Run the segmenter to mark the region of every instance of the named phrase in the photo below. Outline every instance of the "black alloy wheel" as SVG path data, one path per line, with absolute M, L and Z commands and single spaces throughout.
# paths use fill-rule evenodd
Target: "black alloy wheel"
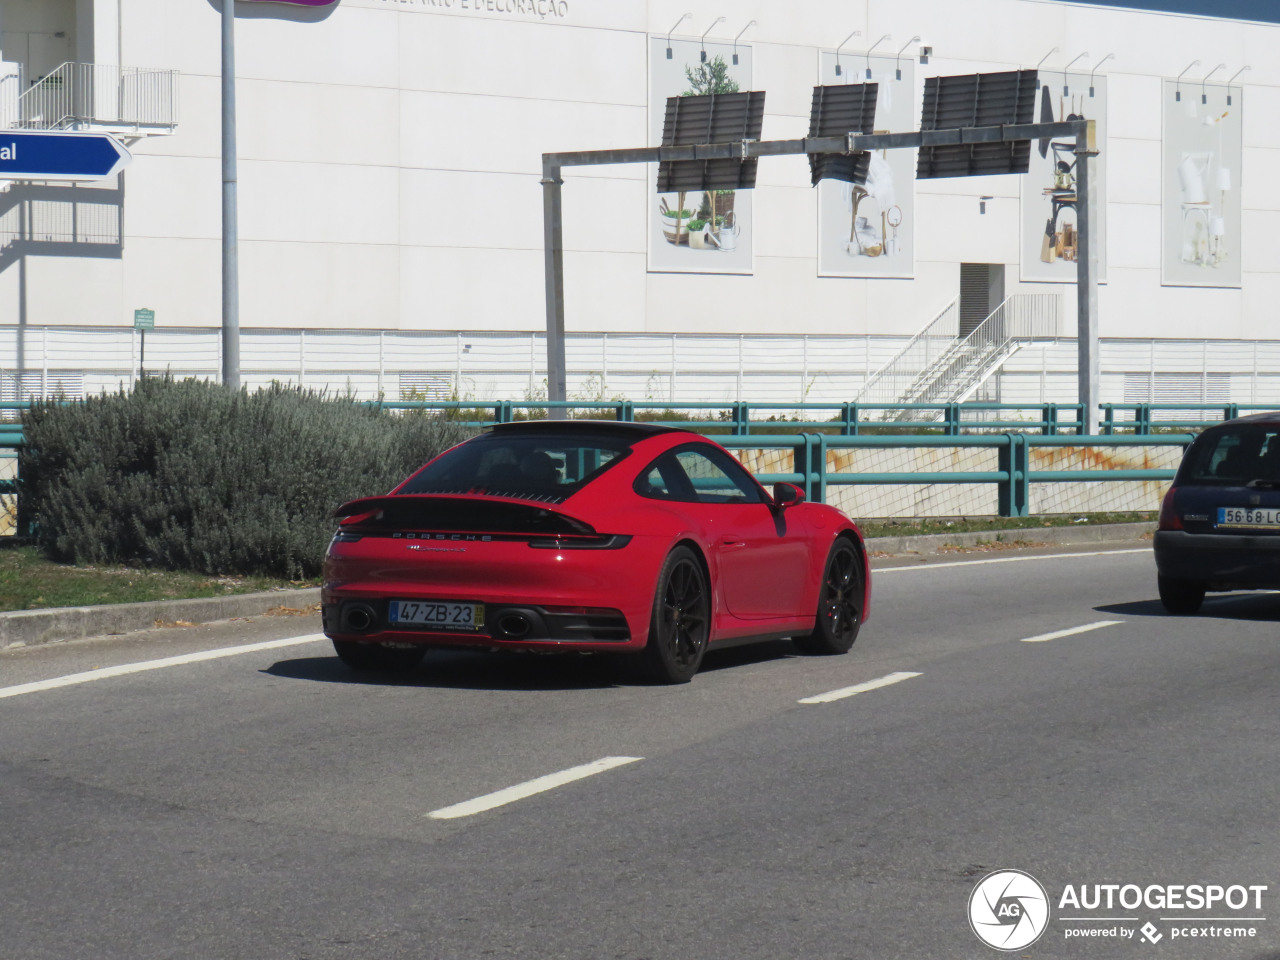
M 1157 583 L 1160 599 L 1167 612 L 1179 615 L 1194 614 L 1200 610 L 1206 594 L 1206 584 L 1200 581 L 1172 578 L 1158 575 Z
M 802 653 L 820 655 L 844 654 L 851 648 L 857 637 L 861 624 L 865 590 L 865 580 L 858 550 L 849 539 L 842 537 L 833 544 L 828 557 L 820 589 L 815 627 L 811 634 L 793 638 L 793 643 Z
M 647 674 L 653 681 L 670 684 L 688 683 L 698 670 L 707 647 L 710 627 L 710 596 L 706 578 L 698 558 L 689 548 L 681 546 L 673 550 L 668 556 L 659 575 L 647 644 L 642 655 Z
M 394 672 L 410 670 L 421 662 L 425 652 L 423 648 L 416 646 L 393 646 L 380 644 L 338 640 L 334 639 L 332 643 L 339 659 L 347 666 L 358 671 L 373 671 Z

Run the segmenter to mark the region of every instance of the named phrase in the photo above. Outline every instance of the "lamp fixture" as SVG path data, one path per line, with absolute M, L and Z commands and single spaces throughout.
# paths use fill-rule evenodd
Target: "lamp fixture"
M 1068 71 L 1072 65 L 1079 60 L 1089 55 L 1087 51 L 1080 54 L 1066 65 L 1063 70 L 1063 76 L 1064 80 L 1063 93 L 1064 98 L 1070 96 Z
M 872 79 L 872 72 L 870 66 L 870 57 L 871 53 L 881 42 L 891 39 L 891 35 L 884 35 L 873 44 L 866 52 L 866 61 L 865 78 L 868 80 Z
M 1209 78 L 1219 70 L 1225 68 L 1225 63 L 1221 63 L 1208 73 L 1202 79 L 1202 93 L 1201 104 L 1207 104 L 1207 98 L 1206 85 Z
M 987 202 L 993 199 L 993 196 L 987 195 L 979 197 L 980 203 L 979 211 L 980 215 L 985 215 Z
M 837 47 L 835 53 L 836 62 L 835 67 L 835 76 L 842 76 L 842 68 L 840 62 L 840 51 L 853 37 L 862 35 L 860 30 L 853 30 Z
M 700 58 L 700 62 L 704 63 L 708 60 L 705 48 L 705 40 L 707 33 L 717 25 L 727 19 L 723 16 L 720 16 L 712 23 L 702 35 L 700 39 L 701 45 Z
M 752 26 L 757 25 L 757 21 L 753 19 L 749 21 L 739 33 L 735 37 L 733 46 L 732 61 L 733 65 L 739 65 L 739 56 L 737 52 L 738 41 L 745 32 Z
M 1094 78 L 1098 69 L 1108 60 L 1114 58 L 1114 53 L 1107 53 L 1094 67 L 1090 74 L 1089 95 L 1092 99 L 1095 95 Z
M 1046 60 L 1055 53 L 1059 52 L 1060 48 L 1055 46 L 1037 63 L 1036 69 L 1038 72 L 1045 60 Z
M 665 52 L 667 60 L 673 59 L 673 53 L 671 45 L 671 36 L 674 31 L 684 20 L 692 17 L 692 13 L 684 13 L 681 17 L 672 27 L 669 31 L 667 37 L 667 44 Z
M 1251 66 L 1245 65 L 1230 78 L 1227 83 L 1227 95 L 1226 102 L 1228 106 L 1232 104 L 1231 89 L 1231 85 L 1239 75 L 1251 69 Z
M 1181 101 L 1180 86 L 1180 81 L 1182 77 L 1187 72 L 1194 67 L 1200 65 L 1200 61 L 1198 59 L 1193 61 L 1178 75 L 1175 81 L 1175 102 Z
M 910 44 L 920 41 L 921 37 L 917 35 L 909 39 L 898 52 L 895 61 L 895 76 L 896 80 L 902 80 L 902 72 L 900 68 L 900 62 L 902 54 Z

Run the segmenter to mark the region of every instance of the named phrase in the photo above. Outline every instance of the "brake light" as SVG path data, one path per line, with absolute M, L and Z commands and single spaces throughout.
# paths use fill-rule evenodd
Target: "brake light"
M 1175 487 L 1170 487 L 1163 500 L 1160 511 L 1157 529 L 1162 531 L 1171 530 L 1183 530 L 1184 528 L 1180 518 L 1175 511 L 1174 506 Z

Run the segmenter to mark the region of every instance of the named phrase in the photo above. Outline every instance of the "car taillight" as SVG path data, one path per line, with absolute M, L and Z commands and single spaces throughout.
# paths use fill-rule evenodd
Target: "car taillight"
M 573 550 L 611 550 L 624 548 L 631 540 L 631 536 L 625 535 L 572 535 L 568 536 L 530 539 L 529 546 L 536 549 Z
M 1170 487 L 1163 500 L 1160 511 L 1157 529 L 1162 531 L 1171 530 L 1183 530 L 1184 528 L 1180 518 L 1175 511 L 1174 506 L 1175 487 Z

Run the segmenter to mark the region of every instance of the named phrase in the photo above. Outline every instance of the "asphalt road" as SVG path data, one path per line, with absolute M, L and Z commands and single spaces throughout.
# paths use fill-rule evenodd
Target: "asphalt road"
M 969 554 L 942 562 L 878 561 L 872 617 L 850 655 L 800 658 L 784 643 L 714 654 L 688 687 L 629 685 L 606 660 L 437 654 L 401 680 L 358 678 L 336 661 L 312 618 L 272 618 L 0 652 L 0 956 L 5 960 L 579 958 L 586 960 L 999 958 L 970 928 L 970 896 L 991 871 L 1021 869 L 1041 883 L 1051 916 L 1042 938 L 1011 957 L 1280 958 L 1280 909 L 1277 709 L 1280 705 L 1280 594 L 1212 598 L 1198 618 L 1168 618 L 1157 604 L 1149 546 L 1052 553 Z M 988 935 L 1020 935 L 1018 909 L 1031 924 L 1035 903 L 984 901 L 1007 915 Z M 1191 889 L 1222 889 L 1226 903 L 1188 910 Z M 580 778 L 531 792 L 565 770 Z

